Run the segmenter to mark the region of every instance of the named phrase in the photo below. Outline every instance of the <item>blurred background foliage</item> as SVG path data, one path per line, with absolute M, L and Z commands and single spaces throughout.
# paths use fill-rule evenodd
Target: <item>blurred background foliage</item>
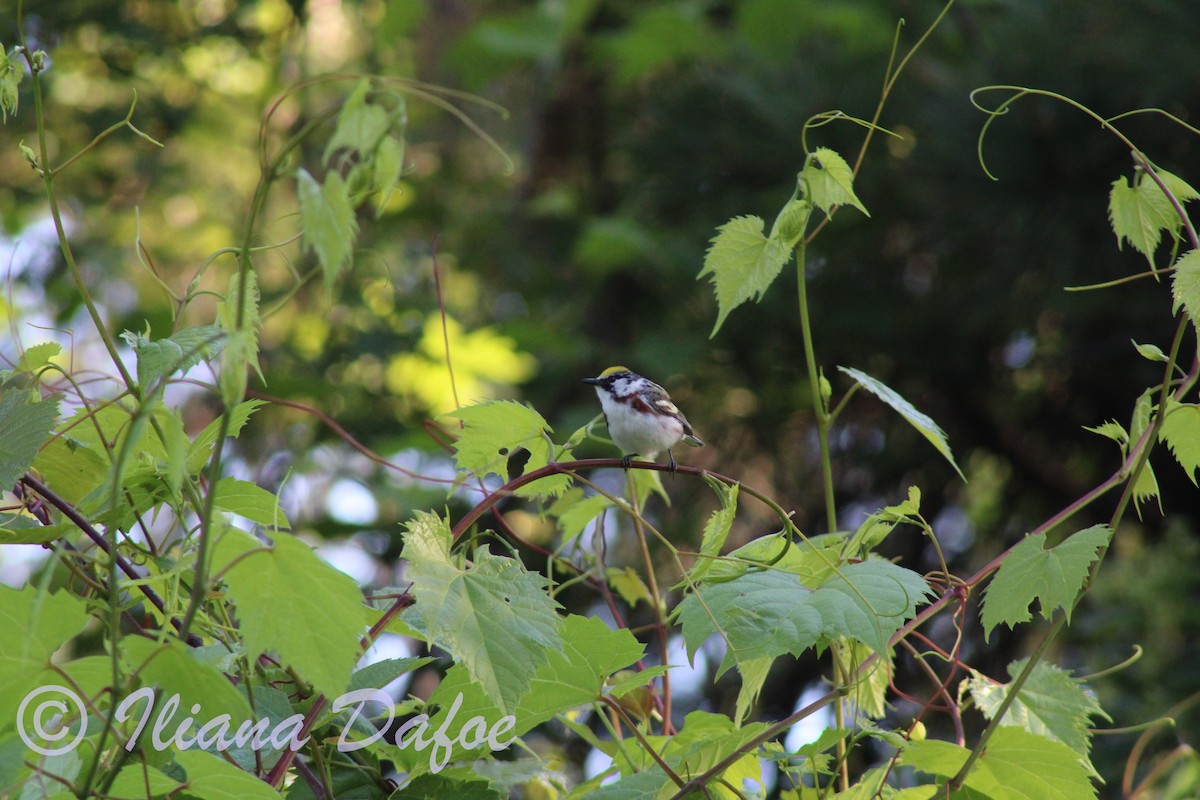
M 268 316 L 262 335 L 263 392 L 322 410 L 368 449 L 409 470 L 446 479 L 454 469 L 423 424 L 454 407 L 434 276 L 440 276 L 459 403 L 504 396 L 531 402 L 564 438 L 599 410 L 582 377 L 621 363 L 664 383 L 710 446 L 685 458 L 752 484 L 794 510 L 803 530 L 822 533 L 821 489 L 795 305 L 795 278 L 786 271 L 763 302 L 736 310 L 715 339 L 712 287 L 695 279 L 714 227 L 741 213 L 771 217 L 788 197 L 801 162 L 800 126 L 815 113 L 836 108 L 864 118 L 874 112 L 897 23 L 903 51 L 938 14 L 938 4 L 905 0 L 539 0 L 530 3 L 450 0 L 36 0 L 25 4 L 26 35 L 50 54 L 46 116 L 56 162 L 126 115 L 164 147 L 118 132 L 59 176 L 74 243 L 111 326 L 166 336 L 174 326 L 210 322 L 214 300 L 200 293 L 177 320 L 169 292 L 223 288 L 233 260 L 213 253 L 238 242 L 257 178 L 262 112 L 291 84 L 336 73 L 282 100 L 264 135 L 271 142 L 335 107 L 365 72 L 467 92 L 488 102 L 448 97 L 486 132 L 483 137 L 420 91 L 408 91 L 405 177 L 380 216 L 362 215 L 353 269 L 328 295 L 298 241 L 297 201 L 284 181 L 272 194 L 257 243 L 285 243 L 256 260 Z M 1156 105 L 1197 125 L 1200 90 L 1193 64 L 1200 5 L 1188 0 L 1104 0 L 1088 4 L 1026 0 L 961 0 L 906 69 L 880 122 L 903 138 L 877 137 L 855 188 L 872 215 L 839 214 L 808 252 L 818 358 L 840 394 L 848 386 L 834 365 L 856 366 L 887 382 L 942 425 L 969 481 L 964 484 L 918 434 L 868 396 L 858 396 L 834 433 L 836 494 L 843 528 L 916 486 L 959 574 L 972 571 L 1107 475 L 1118 463 L 1112 444 L 1080 427 L 1129 418 L 1138 393 L 1160 377 L 1129 340 L 1167 347 L 1174 328 L 1168 286 L 1148 279 L 1101 292 L 1065 293 L 1062 287 L 1109 280 L 1146 269 L 1142 255 L 1118 248 L 1106 220 L 1108 185 L 1133 168 L 1121 145 L 1064 104 L 1025 100 L 994 128 L 983 150 L 997 183 L 980 169 L 975 142 L 984 119 L 967 97 L 974 87 L 1001 82 L 1054 89 L 1106 115 Z M 1088 674 L 1125 659 L 1139 642 L 1148 652 L 1135 666 L 1095 682 L 1117 726 L 1145 722 L 1200 690 L 1200 546 L 1195 488 L 1165 452 L 1152 458 L 1162 494 L 1122 525 L 1094 592 L 1057 648 L 1058 663 Z M 415 508 L 444 506 L 446 488 L 379 466 L 329 426 L 295 407 L 265 409 L 240 441 L 237 468 L 285 497 L 297 531 L 320 538 L 363 583 L 395 583 L 399 525 Z M 52 337 L 70 347 L 72 369 L 94 378 L 107 371 L 52 239 L 40 183 L 15 146 L 36 136 L 26 81 L 19 116 L 0 132 L 0 198 L 6 267 L 3 356 Z M 1151 116 L 1127 120 L 1124 127 L 1156 164 L 1200 182 L 1200 140 Z M 700 482 L 675 479 L 657 521 L 680 542 L 696 541 L 715 500 Z M 997 678 L 1028 641 L 998 632 L 989 644 L 971 639 L 965 659 Z M 764 714 L 787 712 L 817 668 L 799 665 L 769 683 Z M 808 140 L 854 158 L 864 131 L 847 123 L 814 130 Z M 1099 737 L 1097 759 L 1114 791 L 1133 736 Z M 768 510 L 746 503 L 731 545 L 773 530 Z M 213 413 L 211 401 L 185 382 L 175 395 L 195 429 Z M 552 522 L 514 507 L 508 520 L 532 541 L 552 542 Z M 916 569 L 937 565 L 915 533 L 892 546 Z M 1162 750 L 1194 741 L 1200 717 L 1192 710 L 1159 743 Z M 293 165 L 318 170 L 330 122 Z M 4 547 L 5 579 L 20 581 L 20 558 Z M 0 42 L 15 42 L 15 14 L 0 18 Z M 1076 523 L 1107 521 L 1111 498 Z M 593 442 L 580 455 L 613 454 Z M 702 701 L 723 708 L 727 694 Z

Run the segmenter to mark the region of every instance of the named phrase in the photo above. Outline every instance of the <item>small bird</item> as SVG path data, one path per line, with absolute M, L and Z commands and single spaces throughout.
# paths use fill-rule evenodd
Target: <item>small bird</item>
M 582 379 L 586 383 L 594 385 L 603 410 L 611 438 L 623 454 L 622 460 L 626 469 L 630 466 L 633 456 L 638 455 L 653 461 L 664 450 L 668 451 L 670 472 L 674 472 L 677 467 L 671 448 L 681 440 L 692 446 L 699 447 L 704 443 L 694 434 L 690 424 L 662 387 L 622 366 L 614 366 L 604 370 L 599 376 Z

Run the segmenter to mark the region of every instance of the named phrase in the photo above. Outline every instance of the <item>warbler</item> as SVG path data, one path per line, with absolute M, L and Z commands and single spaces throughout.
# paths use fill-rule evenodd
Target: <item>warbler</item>
M 599 376 L 586 378 L 582 381 L 594 386 L 601 404 L 611 438 L 623 454 L 622 461 L 627 469 L 635 455 L 654 461 L 663 450 L 668 452 L 670 472 L 676 471 L 677 467 L 671 448 L 681 440 L 692 446 L 699 447 L 704 444 L 694 433 L 690 424 L 662 387 L 622 366 L 606 368 Z

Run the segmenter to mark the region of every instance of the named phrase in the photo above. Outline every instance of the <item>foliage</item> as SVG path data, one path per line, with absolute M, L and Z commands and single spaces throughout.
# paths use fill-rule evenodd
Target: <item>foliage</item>
M 1122 118 L 1106 118 L 1064 95 L 1018 87 L 985 87 L 972 97 L 986 115 L 980 153 L 994 123 L 1020 101 L 1051 99 L 1096 122 L 1133 157 L 1134 173 L 1110 183 L 1108 225 L 1151 263 L 1143 278 L 1165 296 L 1167 273 L 1178 319 L 1170 343 L 1133 346 L 1154 371 L 1125 425 L 1109 420 L 1090 429 L 1119 445 L 1117 468 L 1030 525 L 1011 547 L 993 539 L 986 564 L 956 561 L 952 538 L 917 485 L 871 508 L 859 525 L 839 520 L 837 495 L 846 439 L 879 405 L 849 402 L 865 388 L 945 458 L 920 473 L 984 481 L 987 469 L 953 456 L 945 430 L 889 384 L 855 367 L 826 375 L 809 294 L 823 265 L 809 254 L 845 226 L 879 225 L 887 204 L 863 204 L 860 178 L 875 137 L 904 138 L 880 125 L 892 89 L 951 8 L 949 3 L 916 40 L 895 39 L 873 118 L 817 113 L 801 126 L 799 163 L 770 176 L 789 196 L 769 229 L 751 204 L 706 219 L 716 229 L 698 276 L 715 294 L 714 341 L 744 335 L 735 308 L 776 303 L 783 268 L 795 259 L 796 305 L 787 319 L 798 380 L 785 405 L 810 421 L 819 513 L 806 520 L 755 483 L 751 464 L 665 466 L 576 456 L 608 445 L 583 414 L 554 431 L 552 414 L 502 396 L 534 372 L 522 342 L 479 326 L 469 335 L 451 312 L 477 322 L 482 286 L 435 245 L 421 257 L 433 282 L 370 266 L 385 221 L 428 213 L 411 195 L 454 190 L 421 186 L 448 130 L 413 125 L 435 111 L 464 124 L 490 159 L 497 144 L 462 109 L 472 98 L 412 80 L 338 72 L 308 53 L 313 75 L 281 90 L 260 119 L 253 182 L 228 185 L 244 214 L 215 203 L 214 248 L 194 259 L 154 225 L 126 232 L 158 306 L 132 322 L 103 302 L 65 215 L 64 190 L 121 135 L 132 133 L 143 159 L 167 158 L 171 147 L 212 158 L 183 132 L 135 128 L 136 105 L 93 137 L 77 135 L 54 54 L 39 50 L 22 12 L 17 47 L 0 51 L 0 102 L 6 122 L 32 118 L 33 144 L 20 147 L 44 194 L 79 330 L 95 328 L 96 357 L 74 364 L 58 340 L 27 345 L 0 378 L 0 485 L 12 486 L 0 519 L 0 542 L 52 550 L 52 561 L 19 589 L 0 588 L 0 672 L 12 688 L 0 718 L 0 791 L 24 797 L 543 797 L 899 797 L 1078 798 L 1098 794 L 1092 727 L 1111 716 L 1086 680 L 1050 660 L 1109 558 L 1128 536 L 1128 504 L 1169 499 L 1149 461 L 1153 450 L 1174 456 L 1195 489 L 1200 406 L 1190 401 L 1200 370 L 1184 356 L 1197 332 L 1199 243 L 1186 206 L 1200 195 L 1133 144 Z M 480 17 L 454 53 L 469 83 L 516 64 L 573 60 L 585 31 L 597 40 L 592 57 L 626 90 L 669 68 L 733 53 L 748 40 L 770 50 L 795 44 L 767 23 L 784 4 L 751 1 L 738 8 L 733 39 L 696 3 L 618 10 L 585 0 Z M 287 495 L 292 475 L 247 474 L 265 417 L 290 410 L 314 414 L 360 455 L 400 475 L 397 585 L 366 591 L 308 544 L 303 511 Z M 358 417 L 358 433 L 386 424 L 358 407 L 371 395 L 396 419 L 440 411 L 446 392 L 416 384 L 415 375 L 447 380 L 456 408 L 424 426 L 446 461 L 384 457 L 337 420 Z M 596 214 L 577 239 L 579 265 L 605 278 L 671 248 L 634 221 Z M 216 62 L 208 51 L 134 59 L 162 79 L 180 65 L 216 85 L 265 87 L 232 36 Z M 761 699 L 773 673 L 804 667 L 823 687 L 789 712 L 773 714 Z M 814 27 L 873 43 L 881 27 L 870 3 L 811 15 Z M 1006 664 L 1006 683 L 974 659 L 973 642 L 1028 630 L 1032 654 Z M 736 699 L 722 708 L 692 706 L 682 686 L 688 666 L 714 659 L 711 685 L 736 680 Z M 305 370 L 358 337 L 407 344 L 386 363 L 368 347 L 318 381 Z M 576 774 L 538 753 L 551 740 L 578 742 L 606 760 L 592 775 Z M 282 48 L 293 9 L 265 1 L 239 21 Z M 402 36 L 422 15 L 395 3 L 374 5 L 382 35 Z M 387 639 L 412 642 L 422 655 L 362 662 Z M 545 190 L 531 203 L 550 219 L 582 200 Z M 1152 790 L 1166 768 L 1188 781 L 1183 757 L 1163 761 L 1139 789 Z M 330 415 L 305 402 L 321 383 L 335 383 Z M 463 186 L 454 215 L 472 216 L 467 173 L 439 178 Z M 86 188 L 76 188 L 88 219 L 107 213 Z M 568 357 L 571 337 L 555 336 L 542 358 Z M 845 129 L 861 134 L 856 158 L 840 155 Z M 935 564 L 897 548 L 898 539 L 927 547 Z M 251 127 L 232 117 L 227 136 L 249 143 Z M 173 390 L 199 385 L 204 400 L 179 403 Z M 77 80 L 87 71 L 66 52 L 60 69 Z M 798 745 L 788 734 L 805 721 L 819 730 Z M 1081 525 L 1110 494 L 1105 523 Z M 166 254 L 188 266 L 168 275 L 157 266 Z M 634 290 L 631 309 L 661 298 Z M 310 36 L 336 34 L 308 19 Z

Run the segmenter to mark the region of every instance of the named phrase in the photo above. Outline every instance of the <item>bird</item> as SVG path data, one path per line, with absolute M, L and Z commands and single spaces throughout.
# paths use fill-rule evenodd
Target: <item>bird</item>
M 623 366 L 611 366 L 595 377 L 584 378 L 583 382 L 594 386 L 602 407 L 612 441 L 622 451 L 622 464 L 627 469 L 631 466 L 633 456 L 641 456 L 653 462 L 664 449 L 669 457 L 669 469 L 673 474 L 678 468 L 671 449 L 681 440 L 696 448 L 704 444 L 694 433 L 690 423 L 661 386 Z

